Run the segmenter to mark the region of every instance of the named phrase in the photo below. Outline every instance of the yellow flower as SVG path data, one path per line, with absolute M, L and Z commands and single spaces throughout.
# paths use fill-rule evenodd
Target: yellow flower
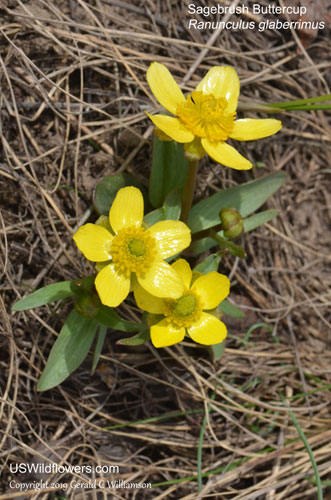
M 174 140 L 180 143 L 185 143 L 185 151 L 200 159 L 206 153 L 217 162 L 228 167 L 240 170 L 246 170 L 252 167 L 251 162 L 238 153 L 235 148 L 225 142 L 228 138 L 243 141 L 255 140 L 273 135 L 281 129 L 282 125 L 280 121 L 275 119 L 235 119 L 240 87 L 239 78 L 236 71 L 231 67 L 225 66 L 216 66 L 211 68 L 193 92 L 185 98 L 182 92 L 169 71 L 164 65 L 154 62 L 150 66 L 147 72 L 147 81 L 155 97 L 162 106 L 176 117 L 161 115 L 149 116 L 155 125 Z
M 171 220 L 161 221 L 146 229 L 143 226 L 144 201 L 140 190 L 134 187 L 127 187 L 119 190 L 109 211 L 109 221 L 101 225 L 88 223 L 80 228 L 73 237 L 79 249 L 87 259 L 96 262 L 99 271 L 96 277 L 95 286 L 102 303 L 110 307 L 116 307 L 125 299 L 132 288 L 132 278 L 136 277 L 139 284 L 148 292 L 158 297 L 167 297 L 178 298 L 183 293 L 183 284 L 175 270 L 164 260 L 178 253 L 189 246 L 191 239 L 190 230 L 183 222 Z
M 189 265 L 183 258 L 172 264 L 172 268 L 181 278 L 184 289 L 180 297 L 176 298 L 161 298 L 153 296 L 141 287 L 135 289 L 134 294 L 138 307 L 152 314 L 161 314 L 165 317 L 159 322 L 151 326 L 150 332 L 153 345 L 158 348 L 173 345 L 183 340 L 186 334 L 195 341 L 201 344 L 208 345 L 220 343 L 226 338 L 227 332 L 225 324 L 213 315 L 204 311 L 214 309 L 229 295 L 230 281 L 226 276 L 214 271 L 204 275 L 193 276 Z

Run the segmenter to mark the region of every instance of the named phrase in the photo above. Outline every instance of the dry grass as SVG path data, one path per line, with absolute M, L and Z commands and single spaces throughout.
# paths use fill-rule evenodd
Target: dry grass
M 330 157 L 330 132 L 327 115 L 322 112 L 286 113 L 283 131 L 277 137 L 239 146 L 243 152 L 265 166 L 253 169 L 253 176 L 281 169 L 288 172 L 288 182 L 268 204 L 281 213 L 277 219 L 245 237 L 247 261 L 224 260 L 221 270 L 232 277 L 232 299 L 247 312 L 245 320 L 228 320 L 230 336 L 222 362 L 212 364 L 204 350 L 187 343 L 160 351 L 147 346 L 131 349 L 114 345 L 120 334 L 109 332 L 100 367 L 92 378 L 89 374 L 91 357 L 63 385 L 45 393 L 36 393 L 36 382 L 68 308 L 63 302 L 26 313 L 10 313 L 12 303 L 31 289 L 59 280 L 76 278 L 85 274 L 89 266 L 73 246 L 71 236 L 77 225 L 96 218 L 91 207 L 92 190 L 103 175 L 126 170 L 147 185 L 152 128 L 144 112 L 154 108 L 144 74 L 153 60 L 164 62 L 189 91 L 212 64 L 235 65 L 242 81 L 242 99 L 270 102 L 309 97 L 328 92 L 329 47 L 325 30 L 305 50 L 295 32 L 213 32 L 187 30 L 187 2 L 91 0 L 33 1 L 10 0 L 0 2 L 2 17 L 0 48 L 2 155 L 0 167 L 1 205 L 0 229 L 3 297 L 0 302 L 3 331 L 1 338 L 1 423 L 2 499 L 19 498 L 106 498 L 274 500 L 317 499 L 312 463 L 290 415 L 291 408 L 313 452 L 323 485 L 324 499 L 331 498 L 327 488 L 331 478 L 330 350 L 330 247 L 330 169 L 325 168 Z M 154 483 L 152 490 L 105 489 L 73 490 L 45 489 L 22 494 L 8 487 L 11 478 L 21 481 L 67 481 L 65 474 L 11 474 L 9 463 L 23 462 L 120 466 L 120 474 L 111 474 L 111 479 Z M 196 197 L 206 196 L 223 187 L 249 179 L 251 174 L 235 173 L 204 159 Z M 198 448 L 201 452 L 201 470 L 204 475 L 200 494 L 197 479 L 174 481 L 198 476 Z M 247 337 L 249 326 L 265 323 L 273 329 L 259 326 Z M 120 311 L 128 317 L 137 314 L 132 307 Z

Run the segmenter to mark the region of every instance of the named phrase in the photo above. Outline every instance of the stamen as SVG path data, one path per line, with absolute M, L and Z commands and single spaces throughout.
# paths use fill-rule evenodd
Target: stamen
M 135 272 L 139 276 L 144 274 L 150 267 L 154 261 L 155 251 L 155 241 L 143 228 L 129 227 L 121 230 L 115 235 L 112 241 L 110 252 L 112 257 L 112 261 L 117 271 L 122 273 L 129 278 L 131 272 Z
M 227 112 L 227 102 L 225 98 L 216 98 L 211 94 L 204 94 L 199 91 L 194 91 L 192 95 L 188 95 L 185 103 L 179 105 L 177 109 L 177 115 L 187 128 L 193 132 L 197 137 L 207 138 L 211 141 L 215 141 L 226 140 L 229 136 L 233 127 L 236 114 Z
M 188 327 L 193 323 L 198 320 L 202 312 L 201 301 L 198 295 L 194 291 L 188 290 L 178 299 L 164 299 L 164 313 L 165 317 L 169 322 L 179 328 L 184 327 Z

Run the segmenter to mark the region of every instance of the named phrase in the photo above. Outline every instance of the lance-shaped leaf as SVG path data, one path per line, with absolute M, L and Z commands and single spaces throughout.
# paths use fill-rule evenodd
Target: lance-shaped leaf
M 48 285 L 39 289 L 24 297 L 15 303 L 12 308 L 15 311 L 21 311 L 43 306 L 43 305 L 62 299 L 74 296 L 79 296 L 80 294 L 92 289 L 95 279 L 95 275 L 71 281 L 64 281 Z
M 219 210 L 226 207 L 232 207 L 237 209 L 240 213 L 242 217 L 246 217 L 258 209 L 285 181 L 286 174 L 282 172 L 276 172 L 264 176 L 260 178 L 238 186 L 231 187 L 213 195 L 209 198 L 201 201 L 192 207 L 189 217 L 188 224 L 194 234 L 195 233 L 204 230 L 219 224 Z
M 249 232 L 269 221 L 278 215 L 278 210 L 267 210 L 253 215 L 243 220 L 244 226 L 244 230 L 245 232 Z
M 79 315 L 74 308 L 67 318 L 59 334 L 57 339 L 52 348 L 44 370 L 38 383 L 37 388 L 38 391 L 44 391 L 52 388 L 59 384 L 69 376 L 83 361 L 87 355 L 93 341 L 97 329 L 98 323 L 95 319 L 86 319 Z
M 244 228 L 245 233 L 249 232 L 269 221 L 276 216 L 277 216 L 278 212 L 277 210 L 267 210 L 262 212 L 255 214 L 243 220 Z M 215 246 L 215 240 L 209 237 L 207 237 L 193 242 L 190 248 L 193 254 L 198 254 L 204 252 Z M 224 235 L 223 231 L 219 231 L 217 236 L 223 237 Z
M 183 145 L 173 141 L 168 141 L 160 140 L 155 134 L 153 142 L 153 147 L 152 166 L 149 185 L 149 197 L 151 205 L 156 208 L 161 206 L 169 193 L 176 188 L 180 190 L 182 189 L 185 181 L 187 169 L 187 160 L 185 159 Z
M 212 358 L 213 362 L 220 360 L 224 353 L 226 340 L 218 344 L 211 345 L 207 347 L 210 354 Z
M 76 294 L 72 288 L 72 281 L 63 281 L 46 286 L 33 292 L 15 303 L 12 308 L 15 311 L 21 311 L 38 307 L 42 306 L 51 302 L 59 300 L 64 298 L 71 297 Z
M 222 258 L 222 252 L 217 252 L 217 253 L 209 255 L 209 256 L 197 265 L 194 269 L 194 270 L 203 273 L 201 274 L 206 274 L 213 271 L 217 271 L 218 270 L 219 264 Z
M 218 307 L 223 314 L 230 317 L 234 318 L 241 319 L 245 317 L 245 313 L 234 304 L 225 299 Z
M 164 202 L 163 208 L 165 215 L 165 219 L 168 220 L 179 220 L 180 215 L 181 211 L 181 196 L 179 190 L 175 190 L 171 191 L 167 196 Z
M 142 331 L 131 337 L 118 340 L 116 343 L 122 345 L 136 346 L 145 343 L 150 337 L 149 329 L 146 329 Z
M 100 325 L 98 331 L 96 344 L 94 352 L 93 361 L 91 371 L 91 376 L 94 373 L 100 358 L 103 346 L 107 331 L 107 327 L 103 325 Z
M 170 192 L 167 196 L 164 202 L 163 206 L 149 213 L 144 217 L 144 221 L 149 227 L 158 222 L 164 220 L 178 220 L 180 216 L 181 208 L 181 197 L 179 192 L 177 189 Z

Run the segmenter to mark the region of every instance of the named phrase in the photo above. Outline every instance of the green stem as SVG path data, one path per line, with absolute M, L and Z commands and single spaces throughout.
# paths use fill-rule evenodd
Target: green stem
M 211 227 L 193 234 L 192 237 L 192 241 L 196 241 L 207 237 L 212 237 L 214 236 L 210 233 L 213 229 L 216 233 L 222 230 L 222 225 L 221 223 Z
M 229 251 L 231 255 L 241 258 L 246 258 L 246 254 L 243 248 L 236 244 L 232 241 L 230 240 L 226 240 L 218 235 L 212 228 L 210 231 L 210 237 L 211 237 L 215 240 L 222 250 L 224 250 Z
M 182 206 L 180 220 L 186 223 L 188 219 L 189 213 L 191 209 L 192 205 L 197 176 L 197 172 L 199 164 L 199 160 L 189 160 L 186 179 L 183 191 L 182 200 Z
M 316 462 L 312 451 L 308 441 L 300 426 L 300 425 L 294 414 L 291 410 L 288 410 L 291 418 L 297 430 L 299 435 L 305 446 L 310 459 L 315 476 L 315 480 L 317 489 L 317 494 L 318 500 L 323 500 L 323 495 L 322 486 L 319 474 L 318 467 Z

